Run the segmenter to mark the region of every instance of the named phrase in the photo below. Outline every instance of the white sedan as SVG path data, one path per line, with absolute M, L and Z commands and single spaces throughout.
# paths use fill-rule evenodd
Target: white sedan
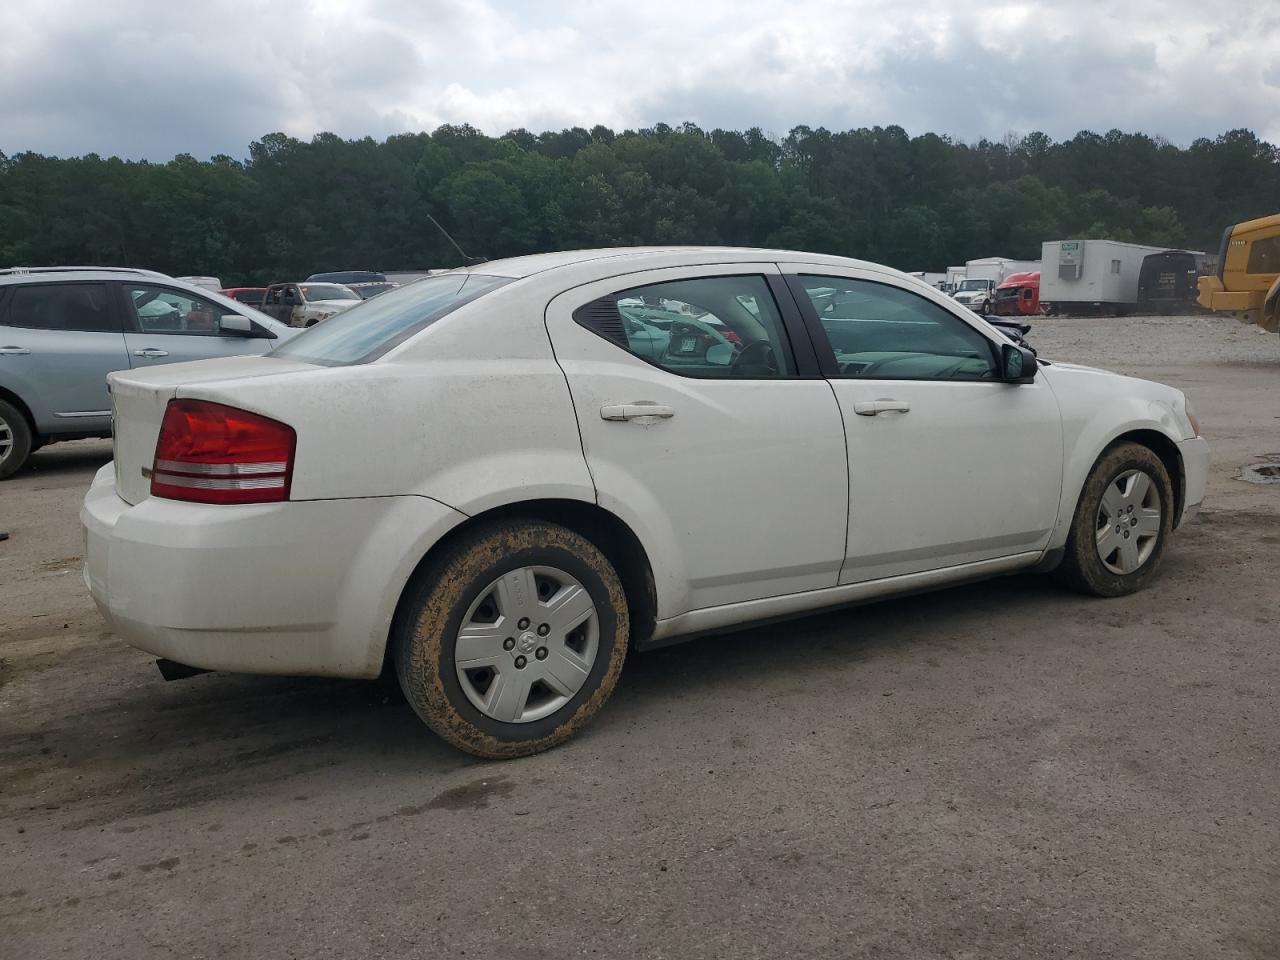
M 266 357 L 232 358 L 112 373 L 116 460 L 97 475 L 84 503 L 87 586 L 116 633 L 173 666 L 259 673 L 373 677 L 392 664 L 411 704 L 426 723 L 457 747 L 488 758 L 521 756 L 562 742 L 598 713 L 615 686 L 627 651 L 723 628 L 1019 571 L 1055 569 L 1066 582 L 1103 597 L 1131 593 L 1152 578 L 1171 533 L 1203 500 L 1209 449 L 1178 389 L 1037 357 L 937 291 L 898 271 L 844 258 L 761 249 L 625 248 L 528 256 L 437 275 L 370 300 L 290 340 Z M 657 302 L 672 316 L 660 348 L 628 309 Z

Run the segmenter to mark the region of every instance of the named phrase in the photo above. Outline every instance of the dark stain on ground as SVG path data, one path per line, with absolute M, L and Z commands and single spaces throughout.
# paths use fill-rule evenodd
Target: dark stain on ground
M 171 871 L 180 863 L 180 858 L 176 857 L 170 857 L 159 861 L 140 865 L 138 869 L 144 873 L 149 873 L 157 869 L 167 871 Z
M 424 809 L 464 810 L 468 809 L 475 810 L 487 808 L 491 798 L 507 798 L 514 792 L 516 785 L 505 775 L 494 775 L 445 790 L 432 799 L 422 808 L 417 808 L 413 812 L 419 812 Z M 402 808 L 399 812 L 407 815 L 410 808 Z

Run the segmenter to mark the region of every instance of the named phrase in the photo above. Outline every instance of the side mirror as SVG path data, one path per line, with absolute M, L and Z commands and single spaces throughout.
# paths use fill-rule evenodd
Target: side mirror
M 1007 383 L 1023 384 L 1032 382 L 1036 374 L 1038 366 L 1035 354 L 1027 348 L 1010 343 L 1001 344 L 1000 351 L 1001 379 Z
M 219 319 L 218 328 L 219 333 L 224 334 L 246 336 L 253 336 L 253 325 L 249 318 L 236 314 L 225 314 Z

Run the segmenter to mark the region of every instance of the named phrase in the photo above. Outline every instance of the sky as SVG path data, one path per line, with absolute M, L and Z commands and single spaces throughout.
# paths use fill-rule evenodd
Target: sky
M 759 127 L 777 138 L 799 124 L 839 129 L 897 123 L 913 135 L 932 131 L 970 142 L 1041 130 L 1061 140 L 1083 129 L 1139 131 L 1183 144 L 1242 126 L 1280 143 L 1280 1 L 1033 0 L 1011 3 L 911 0 L 593 0 L 565 4 L 485 0 L 6 0 L 0 13 L 0 150 L 65 156 L 93 153 L 164 161 L 176 154 L 248 156 L 248 143 L 274 130 L 305 138 L 324 130 L 349 138 L 433 129 L 443 123 L 468 123 L 490 134 L 604 124 L 617 130 L 691 121 L 707 129 Z

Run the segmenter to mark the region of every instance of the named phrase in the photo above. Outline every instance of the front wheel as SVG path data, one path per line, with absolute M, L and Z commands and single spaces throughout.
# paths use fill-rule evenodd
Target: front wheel
M 1096 462 L 1082 489 L 1059 571 L 1060 578 L 1077 589 L 1103 597 L 1115 597 L 1135 592 L 1145 586 L 1155 572 L 1172 529 L 1174 505 L 1173 487 L 1163 462 L 1148 447 L 1127 442 L 1110 449 Z
M 393 631 L 395 668 L 406 697 L 423 721 L 452 745 L 485 759 L 515 758 L 545 750 L 567 740 L 595 716 L 614 689 L 626 654 L 629 632 L 628 610 L 621 582 L 609 561 L 591 541 L 566 528 L 539 520 L 506 520 L 482 526 L 462 536 L 414 578 Z

